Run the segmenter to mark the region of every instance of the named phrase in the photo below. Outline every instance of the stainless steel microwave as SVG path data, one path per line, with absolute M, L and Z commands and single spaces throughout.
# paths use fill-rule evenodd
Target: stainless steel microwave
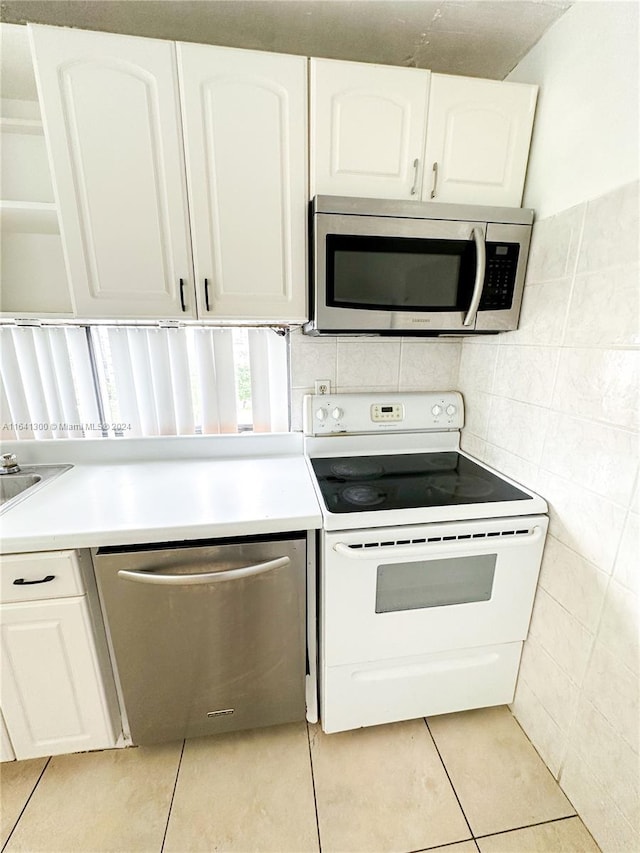
M 311 242 L 312 246 L 310 320 L 303 328 L 306 334 L 455 335 L 494 333 L 517 329 L 533 220 L 533 210 L 404 201 L 317 196 L 311 206 Z

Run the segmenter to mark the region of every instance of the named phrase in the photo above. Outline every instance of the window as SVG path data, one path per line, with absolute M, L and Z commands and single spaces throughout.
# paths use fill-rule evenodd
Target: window
M 284 330 L 268 328 L 239 328 L 132 326 L 34 326 L 5 324 L 0 327 L 1 433 L 4 438 L 120 437 L 230 433 L 248 430 L 263 432 L 288 430 L 288 337 Z

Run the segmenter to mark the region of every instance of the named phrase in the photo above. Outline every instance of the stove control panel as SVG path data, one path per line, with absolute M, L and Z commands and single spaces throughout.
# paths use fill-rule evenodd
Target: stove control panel
M 303 425 L 305 435 L 327 435 L 352 433 L 408 432 L 460 430 L 464 422 L 464 409 L 462 397 L 458 392 L 415 392 L 411 393 L 368 393 L 309 395 L 304 398 Z

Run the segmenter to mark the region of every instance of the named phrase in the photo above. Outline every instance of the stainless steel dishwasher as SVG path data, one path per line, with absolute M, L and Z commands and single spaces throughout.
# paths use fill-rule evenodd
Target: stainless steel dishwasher
M 95 572 L 133 744 L 145 744 L 301 720 L 305 718 L 306 635 L 305 631 L 306 539 L 303 533 L 143 546 L 104 547 L 94 552 Z

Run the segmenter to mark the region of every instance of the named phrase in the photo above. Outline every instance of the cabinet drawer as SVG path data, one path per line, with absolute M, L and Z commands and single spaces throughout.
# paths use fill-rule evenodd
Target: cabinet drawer
M 0 562 L 0 603 L 6 603 L 55 598 L 85 594 L 80 565 L 82 555 L 72 549 L 67 551 L 29 553 L 3 556 Z

